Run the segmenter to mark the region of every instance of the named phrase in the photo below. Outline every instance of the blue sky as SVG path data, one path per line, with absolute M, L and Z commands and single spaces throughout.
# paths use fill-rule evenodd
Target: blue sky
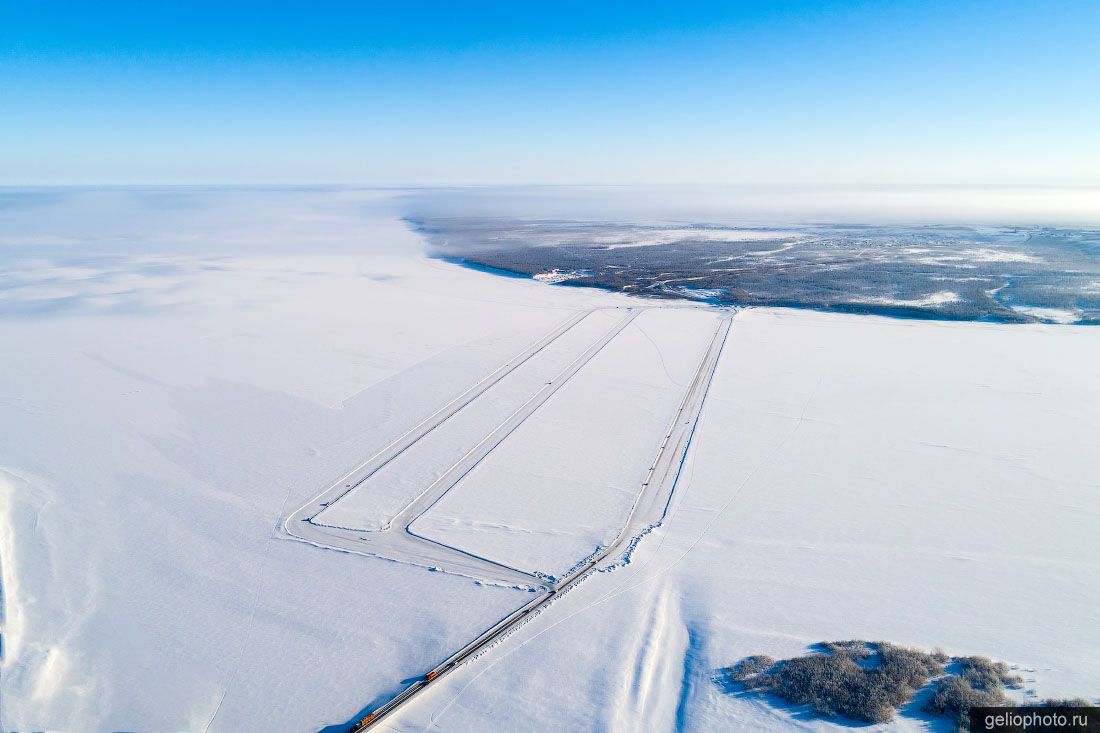
M 0 183 L 319 182 L 396 183 L 571 182 L 699 182 L 1100 184 L 1100 2 L 847 2 L 601 3 L 261 2 L 0 2 Z

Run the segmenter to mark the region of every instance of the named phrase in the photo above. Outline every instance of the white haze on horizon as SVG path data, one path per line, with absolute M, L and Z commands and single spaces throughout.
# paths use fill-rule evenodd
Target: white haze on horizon
M 522 218 L 601 220 L 640 223 L 698 222 L 761 225 L 796 223 L 990 225 L 994 226 L 1037 225 L 1092 227 L 1100 225 L 1100 188 L 1078 187 L 921 186 L 794 186 L 774 185 L 734 186 L 702 185 L 690 186 L 526 186 L 428 188 L 410 191 L 412 215 L 443 216 L 508 216 Z

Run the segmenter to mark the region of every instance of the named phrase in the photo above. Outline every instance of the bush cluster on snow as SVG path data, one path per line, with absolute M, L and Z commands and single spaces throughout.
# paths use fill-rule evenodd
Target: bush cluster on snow
M 908 702 L 915 692 L 943 671 L 942 662 L 936 656 L 882 642 L 845 641 L 821 643 L 821 653 L 775 662 L 766 657 L 749 657 L 731 668 L 729 676 L 749 690 L 770 693 L 794 705 L 809 705 L 815 713 L 828 717 L 841 716 L 868 723 L 880 723 L 892 720 L 897 708 Z
M 746 692 L 770 695 L 792 705 L 809 707 L 813 713 L 825 717 L 842 717 L 866 723 L 881 723 L 891 721 L 899 709 L 911 701 L 915 692 L 932 683 L 931 695 L 923 708 L 925 712 L 950 719 L 961 732 L 967 728 L 969 711 L 972 707 L 1009 706 L 1016 704 L 1006 695 L 1006 689 L 1018 689 L 1022 681 L 1005 663 L 978 656 L 950 657 L 939 650 L 929 653 L 888 643 L 851 640 L 819 643 L 813 654 L 777 661 L 763 654 L 746 657 L 724 671 L 727 681 Z M 1045 700 L 1038 706 L 1094 706 L 1088 699 Z
M 1008 706 L 1013 704 L 1003 691 L 1007 688 L 1017 688 L 1021 682 L 1020 677 L 1012 674 L 1006 664 L 975 656 L 958 659 L 960 671 L 937 681 L 933 695 L 924 708 L 927 712 L 953 720 L 959 729 L 966 730 L 969 710 L 973 707 L 985 707 Z

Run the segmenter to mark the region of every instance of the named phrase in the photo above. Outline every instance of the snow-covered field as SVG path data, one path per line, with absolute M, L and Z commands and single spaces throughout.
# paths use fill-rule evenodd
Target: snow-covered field
M 403 222 L 403 197 L 388 192 L 192 190 L 6 192 L 0 208 L 0 556 L 3 593 L 0 729 L 9 730 L 314 730 L 342 722 L 390 695 L 522 602 L 529 594 L 376 558 L 325 550 L 285 537 L 281 520 L 350 469 L 578 310 L 635 303 L 623 296 L 489 275 L 427 258 Z M 724 692 L 712 679 L 716 669 L 752 652 L 786 657 L 821 639 L 870 638 L 986 655 L 1019 664 L 1038 695 L 1100 695 L 1100 544 L 1094 531 L 1099 513 L 1100 331 L 1079 327 L 934 323 L 755 309 L 737 314 L 666 524 L 641 541 L 628 565 L 586 580 L 492 650 L 452 674 L 391 722 L 397 730 L 603 730 L 828 727 Z M 558 572 L 605 538 L 651 450 L 713 323 L 713 314 L 694 308 L 642 315 L 422 519 L 424 532 L 543 571 Z M 472 412 L 410 469 L 438 473 L 493 417 Z M 360 522 L 378 522 L 386 507 L 344 505 Z M 509 492 L 509 470 L 529 493 Z M 402 491 L 419 483 L 402 472 Z

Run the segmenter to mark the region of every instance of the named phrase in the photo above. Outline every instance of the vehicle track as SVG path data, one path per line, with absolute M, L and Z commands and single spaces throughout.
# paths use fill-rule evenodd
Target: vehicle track
M 662 441 L 652 464 L 622 528 L 615 539 L 586 562 L 483 632 L 479 636 L 386 702 L 369 712 L 350 727 L 351 733 L 358 733 L 375 726 L 438 680 L 510 633 L 558 597 L 577 585 L 607 561 L 611 566 L 634 547 L 633 540 L 659 524 L 666 514 L 732 322 L 732 316 L 723 316 Z

